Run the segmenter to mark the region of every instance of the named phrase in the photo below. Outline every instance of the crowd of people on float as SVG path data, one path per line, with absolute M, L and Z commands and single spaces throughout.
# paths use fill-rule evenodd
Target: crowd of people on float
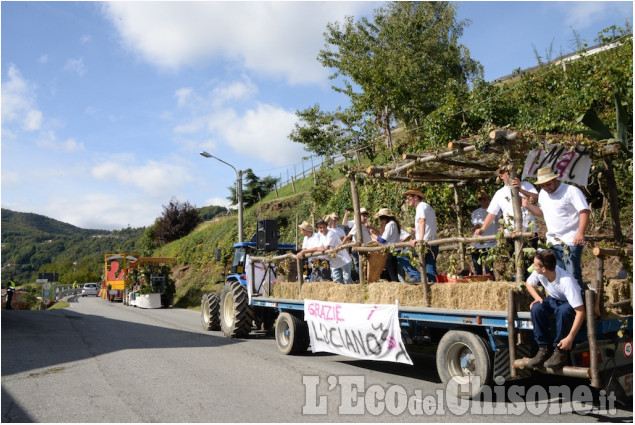
M 535 215 L 543 217 L 547 228 L 546 237 L 547 243 L 551 243 L 558 267 L 572 275 L 582 288 L 581 254 L 591 209 L 579 188 L 559 182 L 557 173 L 547 166 L 538 171 L 536 185 L 541 188 L 540 193 L 532 183 L 516 178 L 511 180 L 508 166 L 496 170 L 496 175 L 504 185 L 491 196 L 486 190 L 478 190 L 477 199 L 480 206 L 472 212 L 471 220 L 474 237 L 493 236 L 502 231 L 508 238 L 514 230 L 514 217 L 511 189 L 517 187 L 521 201 L 522 231 L 532 233 L 533 237 L 529 238 L 527 245 L 536 249 L 538 245 L 538 233 Z M 305 220 L 298 226 L 304 237 L 301 250 L 296 255 L 302 259 L 306 254 L 326 251 L 351 242 L 366 244 L 372 241 L 387 244 L 410 241 L 412 249 L 420 241 L 427 243 L 437 239 L 437 220 L 434 208 L 426 202 L 426 195 L 418 189 L 410 189 L 401 194 L 408 206 L 415 209 L 415 219 L 412 227 L 404 227 L 390 209 L 382 208 L 374 214 L 377 228 L 369 220 L 371 213 L 364 208 L 360 208 L 361 236 L 357 234 L 355 220 L 348 220 L 351 211 L 346 211 L 340 224 L 340 217 L 336 212 L 326 215 L 313 226 Z M 341 283 L 353 283 L 359 276 L 359 253 L 347 249 L 341 249 L 334 255 L 312 256 L 309 260 L 311 281 L 330 280 Z M 393 250 L 387 257 L 382 276 L 384 280 L 417 283 L 422 279 L 419 271 L 409 260 L 418 253 L 414 250 L 406 247 Z M 471 255 L 474 275 L 493 275 L 493 269 L 486 259 L 491 249 L 497 245 L 497 240 L 483 240 L 472 243 Z M 436 264 L 439 251 L 439 245 L 427 245 L 425 252 L 425 271 L 428 282 L 437 282 Z M 524 260 L 525 280 L 529 278 L 533 260 Z

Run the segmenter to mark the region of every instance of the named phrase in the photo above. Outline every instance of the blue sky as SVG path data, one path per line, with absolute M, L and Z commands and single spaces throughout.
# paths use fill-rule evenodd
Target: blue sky
M 236 181 L 233 169 L 217 161 L 199 156 L 203 149 L 240 169 L 252 168 L 258 176 L 283 177 L 311 166 L 301 146 L 287 140 L 296 120 L 295 111 L 319 103 L 324 111 L 347 105 L 347 99 L 331 90 L 327 71 L 315 59 L 324 42 L 323 33 L 328 22 L 343 21 L 345 16 L 369 16 L 382 3 L 372 2 L 71 2 L 1 2 L 1 83 L 2 117 L 1 150 L 2 207 L 18 211 L 38 213 L 84 228 L 116 229 L 151 225 L 172 197 L 198 206 L 227 205 L 228 187 Z M 576 50 L 572 28 L 590 45 L 602 28 L 632 22 L 633 2 L 457 2 L 459 19 L 471 19 L 461 42 L 469 48 L 472 57 L 483 64 L 488 81 L 511 73 L 514 69 L 536 66 L 534 49 L 544 56 L 552 45 L 553 58 Z

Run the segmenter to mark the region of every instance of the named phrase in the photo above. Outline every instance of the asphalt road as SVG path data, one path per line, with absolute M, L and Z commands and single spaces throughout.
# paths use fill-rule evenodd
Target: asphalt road
M 632 406 L 625 411 L 607 401 L 605 407 L 571 403 L 564 397 L 554 397 L 550 387 L 564 382 L 543 376 L 496 387 L 502 395 L 494 399 L 499 403 L 469 404 L 448 400 L 435 369 L 433 356 L 421 354 L 413 355 L 415 366 L 355 360 L 324 353 L 285 356 L 278 352 L 274 338 L 261 335 L 239 340 L 225 339 L 220 332 L 206 332 L 201 329 L 199 313 L 181 309 L 144 310 L 94 298 L 70 298 L 71 308 L 49 311 L 2 311 L 1 336 L 2 422 L 367 422 L 633 422 Z M 509 392 L 519 389 L 536 401 L 531 403 L 517 402 Z M 565 382 L 571 390 L 585 382 L 570 380 Z

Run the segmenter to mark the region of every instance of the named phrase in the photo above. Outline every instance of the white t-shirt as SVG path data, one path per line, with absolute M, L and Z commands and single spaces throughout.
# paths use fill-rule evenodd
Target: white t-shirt
M 322 246 L 319 232 L 314 232 L 311 237 L 304 236 L 303 242 L 302 245 L 302 249 L 309 249 Z M 326 258 L 321 256 L 319 257 L 313 257 L 308 259 L 308 260 L 310 264 L 312 259 L 324 259 Z
M 400 233 L 398 229 L 396 221 L 391 221 L 386 224 L 383 234 L 382 234 L 381 238 L 385 240 L 385 244 L 397 243 L 400 242 Z
M 333 231 L 342 239 L 347 236 L 345 230 L 338 226 L 338 227 L 333 228 L 329 228 L 330 231 Z
M 561 241 L 568 245 L 574 245 L 573 240 L 577 232 L 579 224 L 579 212 L 585 210 L 591 210 L 581 190 L 574 186 L 562 183 L 551 195 L 542 189 L 539 194 L 538 203 L 542 211 L 547 229 L 546 237 L 548 242 L 555 244 Z
M 425 226 L 423 240 L 427 242 L 437 239 L 437 224 L 436 215 L 434 209 L 429 205 L 422 201 L 416 206 L 415 221 L 415 239 L 419 240 L 420 235 L 419 224 L 420 226 L 419 219 L 425 219 Z
M 331 229 L 327 231 L 327 235 L 324 235 L 318 232 L 320 239 L 320 246 L 325 247 L 329 246 L 329 249 L 335 248 L 342 244 L 337 233 Z M 329 255 L 326 257 L 330 263 L 331 268 L 340 268 L 347 264 L 351 262 L 351 258 L 346 249 L 341 249 L 333 258 Z
M 536 271 L 532 272 L 527 280 L 527 284 L 536 287 L 539 283 L 543 286 L 549 295 L 553 298 L 560 301 L 568 301 L 571 307 L 575 308 L 583 305 L 581 291 L 577 281 L 568 273 L 556 265 L 556 275 L 555 279 L 552 283 L 543 275 L 538 274 Z
M 372 239 L 370 232 L 367 227 L 363 224 L 361 225 L 362 235 L 362 239 L 361 243 L 365 244 L 373 240 Z M 355 222 L 353 221 L 349 222 L 349 224 L 351 230 L 348 235 L 353 235 L 352 240 L 352 241 L 357 243 Z
M 489 205 L 487 212 L 496 215 L 502 212 L 502 217 L 504 220 L 504 227 L 506 233 L 514 231 L 514 217 L 511 190 L 511 186 L 504 186 L 496 192 Z M 537 232 L 536 219 L 526 208 L 521 207 L 522 219 L 522 231 L 528 231 L 529 223 L 533 223 L 533 232 Z M 538 193 L 534 186 L 530 183 L 525 181 L 521 181 L 521 188 L 526 191 L 533 193 Z M 519 193 L 520 198 L 526 198 L 523 194 Z
M 480 207 L 472 213 L 471 220 L 473 226 L 481 227 L 488 213 L 486 209 Z M 498 229 L 498 222 L 500 218 L 500 213 L 494 220 L 481 234 L 481 236 L 491 236 L 496 234 Z M 495 241 L 477 242 L 471 243 L 475 248 L 480 249 L 490 248 L 496 246 L 497 242 Z

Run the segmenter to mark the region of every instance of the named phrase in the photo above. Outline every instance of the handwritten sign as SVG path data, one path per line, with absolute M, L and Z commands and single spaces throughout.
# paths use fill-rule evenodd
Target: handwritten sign
M 401 337 L 401 331 L 398 319 L 398 309 L 396 305 L 383 305 L 340 303 L 335 303 L 311 300 L 305 300 L 304 307 L 304 318 L 308 322 L 312 352 L 329 352 L 360 359 L 389 361 L 410 364 L 412 363 Z
M 563 147 L 556 144 L 551 145 L 547 145 L 545 149 L 533 150 L 529 152 L 524 165 L 522 176 L 523 180 L 527 177 L 537 177 L 537 170 L 544 167 L 551 167 L 553 171 L 559 173 L 559 179 L 563 181 L 572 182 L 582 186 L 586 187 L 588 183 L 588 178 L 592 162 L 588 149 L 583 146 L 576 147 L 572 152 Z

